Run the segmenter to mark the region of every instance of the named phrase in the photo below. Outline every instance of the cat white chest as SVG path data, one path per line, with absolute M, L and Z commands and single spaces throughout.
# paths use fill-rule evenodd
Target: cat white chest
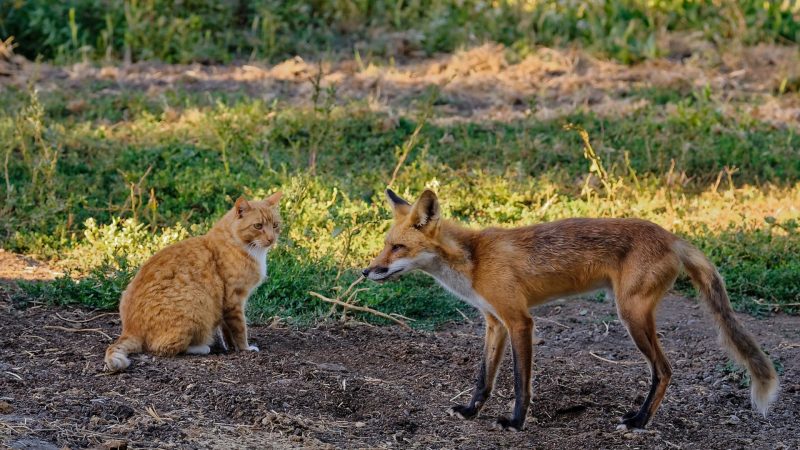
M 445 265 L 427 272 L 432 276 L 444 287 L 450 292 L 483 313 L 489 313 L 496 315 L 494 307 L 484 298 L 474 290 L 469 279 L 459 272 Z
M 266 277 L 267 273 L 267 249 L 263 248 L 258 248 L 254 249 L 248 248 L 248 252 L 251 257 L 256 262 L 260 277 L 260 282 L 263 282 Z

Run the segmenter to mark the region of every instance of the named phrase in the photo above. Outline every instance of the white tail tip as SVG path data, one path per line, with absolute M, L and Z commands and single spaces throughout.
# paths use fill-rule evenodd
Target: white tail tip
M 778 392 L 778 380 L 774 378 L 760 383 L 753 380 L 751 380 L 751 400 L 753 407 L 759 411 L 766 418 L 770 406 L 774 403 L 777 398 Z

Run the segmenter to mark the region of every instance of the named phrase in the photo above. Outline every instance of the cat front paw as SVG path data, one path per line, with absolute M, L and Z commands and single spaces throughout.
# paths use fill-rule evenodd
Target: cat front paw
M 245 350 L 249 351 L 258 352 L 260 351 L 258 347 L 254 345 L 248 345 L 247 349 Z

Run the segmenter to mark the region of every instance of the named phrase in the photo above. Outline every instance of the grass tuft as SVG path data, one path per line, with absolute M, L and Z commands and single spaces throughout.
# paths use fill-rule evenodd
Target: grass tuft
M 439 124 L 402 118 L 386 129 L 387 115 L 366 110 L 358 103 L 320 101 L 305 108 L 225 95 L 199 96 L 181 89 L 170 93 L 171 105 L 182 105 L 177 117 L 172 107 L 124 89 L 108 95 L 88 95 L 81 114 L 64 114 L 64 96 L 58 92 L 37 94 L 9 89 L 0 95 L 13 108 L 0 112 L 0 134 L 8 143 L 7 189 L 0 199 L 0 245 L 10 250 L 44 257 L 71 274 L 50 284 L 23 284 L 26 294 L 60 303 L 112 308 L 138 266 L 157 250 L 187 236 L 202 233 L 228 209 L 238 194 L 261 197 L 279 188 L 285 192 L 282 210 L 286 225 L 278 248 L 269 256 L 269 280 L 252 296 L 249 316 L 265 321 L 276 315 L 304 324 L 326 316 L 331 306 L 308 295 L 309 289 L 333 297 L 337 288 L 346 287 L 381 246 L 391 218 L 381 194 L 389 181 L 410 199 L 429 186 L 439 191 L 445 214 L 475 226 L 513 226 L 577 216 L 641 217 L 658 223 L 698 245 L 721 269 L 737 309 L 757 314 L 773 311 L 799 312 L 800 292 L 795 276 L 800 270 L 800 210 L 798 137 L 792 129 L 775 128 L 751 118 L 722 116 L 702 92 L 670 109 L 654 100 L 633 116 L 614 119 L 579 113 L 547 121 Z M 387 285 L 371 285 L 357 297 L 362 305 L 412 318 L 416 326 L 429 327 L 462 318 L 457 301 L 420 274 Z M 659 91 L 639 94 L 675 105 Z M 584 132 L 564 130 L 565 122 Z M 691 293 L 687 282 L 678 287 Z
M 0 2 L 0 38 L 14 36 L 18 52 L 32 59 L 39 57 L 66 63 L 89 59 L 134 61 L 155 59 L 172 63 L 227 63 L 234 59 L 285 59 L 294 55 L 315 56 L 332 51 L 348 54 L 394 58 L 423 53 L 430 55 L 490 41 L 503 43 L 520 59 L 540 46 L 581 46 L 603 56 L 630 63 L 661 56 L 684 58 L 690 50 L 665 38 L 670 33 L 710 41 L 717 45 L 772 43 L 797 43 L 800 36 L 797 2 L 749 0 L 714 2 L 686 0 L 654 1 L 649 0 L 533 1 L 426 0 L 422 1 L 384 0 L 366 1 L 344 0 L 324 0 L 312 2 L 287 2 L 266 0 L 173 2 L 166 0 L 129 1 L 125 0 L 28 0 Z

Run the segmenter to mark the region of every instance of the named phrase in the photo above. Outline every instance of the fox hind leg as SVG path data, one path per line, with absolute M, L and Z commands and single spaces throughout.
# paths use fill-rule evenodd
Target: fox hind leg
M 647 397 L 638 411 L 632 411 L 623 416 L 620 427 L 629 429 L 644 428 L 650 420 L 662 401 L 671 378 L 672 373 L 671 368 L 658 339 L 654 315 L 654 310 L 659 298 L 630 297 L 618 300 L 619 317 L 625 324 L 631 337 L 638 348 L 648 361 L 651 371 L 651 385 Z

